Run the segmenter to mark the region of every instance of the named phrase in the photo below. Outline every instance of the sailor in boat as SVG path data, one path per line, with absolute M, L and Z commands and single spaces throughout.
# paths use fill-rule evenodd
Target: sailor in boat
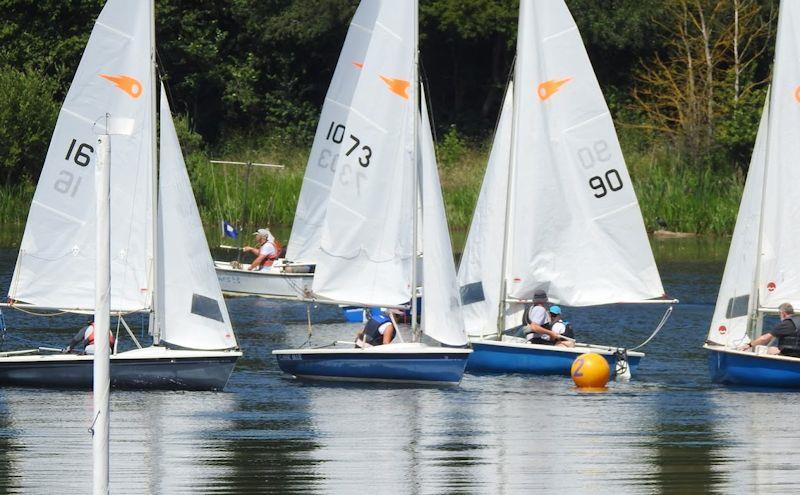
M 748 343 L 740 347 L 739 350 L 748 350 L 760 345 L 766 345 L 773 341 L 773 339 L 777 339 L 777 346 L 770 346 L 766 349 L 767 354 L 777 355 L 777 354 L 794 357 L 800 357 L 800 316 L 795 315 L 793 307 L 790 303 L 784 303 L 779 306 L 779 312 L 781 321 L 770 331 L 765 333 Z
M 572 326 L 569 322 L 563 321 L 561 307 L 554 305 L 548 309 L 551 321 L 550 329 L 554 332 L 559 335 L 560 339 L 555 344 L 556 346 L 567 347 L 574 347 L 574 333 Z
M 94 341 L 94 320 L 89 320 L 85 328 L 81 328 L 70 341 L 68 345 L 63 351 L 63 353 L 69 353 L 78 348 L 83 348 L 83 354 L 93 355 L 95 350 Z M 114 341 L 113 333 L 109 332 L 109 343 L 113 349 Z
M 391 343 L 395 337 L 396 332 L 392 320 L 385 314 L 379 311 L 370 311 L 370 316 L 363 330 L 357 335 L 355 345 L 358 347 L 363 348 L 382 345 Z
M 257 256 L 250 265 L 248 270 L 253 271 L 258 271 L 265 267 L 271 266 L 275 260 L 279 258 L 282 248 L 280 244 L 268 229 L 262 228 L 255 232 L 257 247 L 245 246 L 242 250 Z

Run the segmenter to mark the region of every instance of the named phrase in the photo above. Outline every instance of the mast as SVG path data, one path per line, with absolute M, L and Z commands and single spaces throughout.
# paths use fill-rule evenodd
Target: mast
M 108 494 L 109 476 L 109 430 L 110 398 L 110 349 L 109 338 L 110 316 L 110 284 L 111 278 L 110 255 L 110 157 L 109 118 L 106 114 L 106 129 L 104 134 L 98 137 L 98 150 L 95 174 L 96 226 L 96 243 L 97 247 L 95 281 L 95 308 L 94 323 L 95 351 L 93 361 L 93 415 L 91 428 L 93 448 L 93 494 L 98 495 Z
M 505 328 L 505 303 L 507 292 L 507 276 L 510 246 L 511 226 L 514 184 L 517 162 L 517 152 L 516 143 L 518 139 L 520 94 L 521 78 L 521 65 L 519 61 L 519 56 L 523 43 L 523 23 L 525 6 L 529 3 L 525 0 L 520 0 L 520 7 L 518 23 L 517 44 L 517 54 L 514 64 L 512 121 L 509 163 L 507 181 L 506 200 L 501 265 L 501 277 L 500 290 L 498 302 L 497 331 L 499 337 Z
M 150 18 L 150 68 L 151 90 L 150 95 L 151 117 L 151 155 L 152 162 L 151 185 L 152 205 L 151 226 L 152 252 L 150 276 L 151 308 L 149 319 L 149 325 L 153 338 L 153 344 L 157 345 L 160 341 L 161 333 L 156 315 L 157 301 L 157 278 L 158 274 L 157 259 L 158 189 L 158 168 L 157 135 L 156 66 L 155 31 L 155 13 L 154 0 L 149 0 Z
M 412 237 L 412 244 L 411 291 L 411 320 L 413 340 L 416 342 L 420 341 L 420 332 L 417 320 L 417 291 L 418 275 L 417 271 L 418 251 L 418 226 L 419 216 L 418 211 L 420 197 L 419 190 L 419 145 L 418 141 L 419 129 L 418 111 L 420 102 L 419 93 L 418 60 L 419 56 L 418 37 L 418 0 L 415 0 L 413 6 L 414 41 L 412 73 L 413 95 L 412 123 L 413 145 L 412 155 L 413 159 L 413 165 L 412 182 L 413 186 Z

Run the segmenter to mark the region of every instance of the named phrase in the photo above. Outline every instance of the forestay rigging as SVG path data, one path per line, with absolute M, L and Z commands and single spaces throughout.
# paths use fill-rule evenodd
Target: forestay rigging
M 237 347 L 226 306 L 224 302 L 183 158 L 163 85 L 161 91 L 159 203 L 158 230 L 158 266 L 157 275 L 159 296 L 157 300 L 157 314 L 164 344 L 169 346 L 202 350 L 216 350 L 231 349 Z
M 60 112 L 30 210 L 8 296 L 12 299 L 40 306 L 90 310 L 94 307 L 95 236 L 94 173 L 96 135 L 104 131 L 107 116 L 133 126 L 129 136 L 114 136 L 111 160 L 111 311 L 129 311 L 149 308 L 152 282 L 148 277 L 152 255 L 150 235 L 153 140 L 150 101 L 153 91 L 149 65 L 151 45 L 149 9 L 144 9 L 136 2 L 109 0 L 95 23 L 79 66 Z
M 320 123 L 330 129 L 331 153 L 339 156 L 332 179 L 329 199 L 320 233 L 320 248 L 313 285 L 314 294 L 325 298 L 379 306 L 405 304 L 411 299 L 410 277 L 412 254 L 412 189 L 413 155 L 412 114 L 415 86 L 412 82 L 414 39 L 413 12 L 398 2 L 364 2 L 358 11 L 355 23 L 373 27 L 364 59 L 352 65 L 350 70 L 360 72 L 349 108 L 335 120 Z

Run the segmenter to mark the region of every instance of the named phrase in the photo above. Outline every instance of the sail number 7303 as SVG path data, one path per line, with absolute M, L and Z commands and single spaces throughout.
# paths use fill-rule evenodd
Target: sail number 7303
M 586 170 L 591 170 L 598 164 L 602 164 L 612 159 L 612 154 L 607 142 L 601 139 L 596 141 L 590 146 L 582 147 L 577 150 L 578 159 L 582 167 Z M 594 192 L 593 196 L 599 199 L 605 197 L 610 191 L 614 192 L 623 189 L 624 185 L 620 173 L 612 167 L 603 174 L 590 177 L 588 181 L 589 186 Z

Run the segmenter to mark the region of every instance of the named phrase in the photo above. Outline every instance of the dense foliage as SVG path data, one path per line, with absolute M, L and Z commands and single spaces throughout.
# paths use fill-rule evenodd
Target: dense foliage
M 671 176 L 689 166 L 699 182 L 708 177 L 721 180 L 737 194 L 747 165 L 768 81 L 778 0 L 566 0 L 579 27 L 621 134 L 629 161 L 642 156 L 670 157 L 667 161 L 630 166 L 638 187 L 649 179 L 643 174 Z M 271 140 L 303 150 L 308 144 L 357 0 L 155 0 L 159 70 L 168 86 L 174 112 L 185 116 L 183 136 L 194 139 L 193 149 L 243 155 Z M 422 67 L 446 169 L 456 174 L 460 157 L 475 158 L 476 150 L 486 150 L 514 60 L 518 0 L 420 0 L 420 40 Z M 69 86 L 102 0 L 0 0 L 0 163 L 2 184 L 9 186 L 36 179 L 59 106 Z M 462 192 L 474 199 L 480 180 L 475 180 Z M 680 224 L 680 228 L 708 230 L 708 226 Z M 733 223 L 729 223 L 709 230 L 729 232 Z

